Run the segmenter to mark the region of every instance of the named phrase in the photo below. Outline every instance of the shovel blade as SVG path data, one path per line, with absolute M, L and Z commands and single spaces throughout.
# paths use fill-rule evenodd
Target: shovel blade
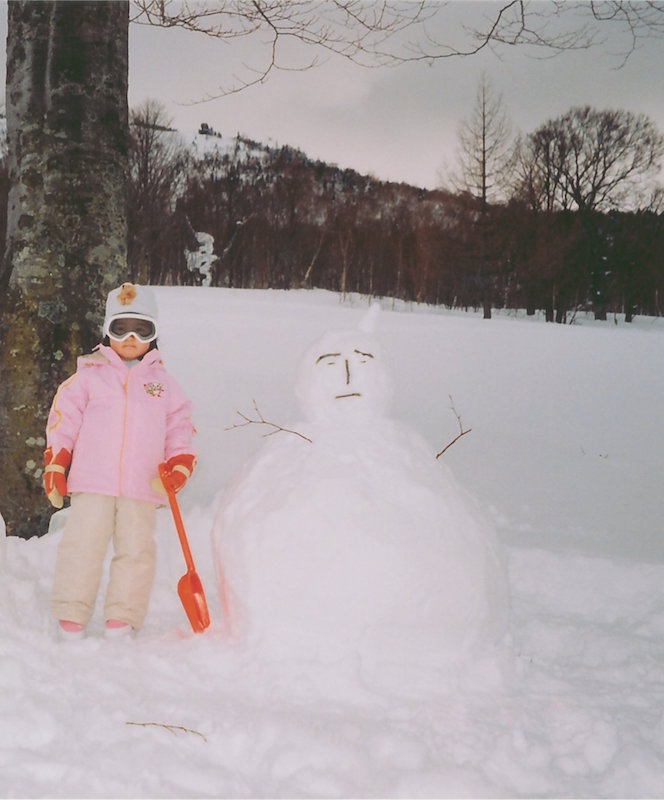
M 196 572 L 188 572 L 178 581 L 178 594 L 193 631 L 197 633 L 205 630 L 210 625 L 210 618 L 205 596 L 199 576 Z

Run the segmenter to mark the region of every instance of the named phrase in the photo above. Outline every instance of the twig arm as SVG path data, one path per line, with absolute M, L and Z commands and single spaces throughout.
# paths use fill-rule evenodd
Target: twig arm
M 450 407 L 455 415 L 459 426 L 459 434 L 453 439 L 436 455 L 436 459 L 440 458 L 446 451 L 460 439 L 467 434 L 471 432 L 472 428 L 466 429 L 463 428 L 461 417 L 456 410 L 452 396 L 448 394 L 450 401 Z
M 312 444 L 311 439 L 300 432 L 283 427 L 275 423 L 265 420 L 262 414 L 258 408 L 255 400 L 253 400 L 253 404 L 257 419 L 253 419 L 241 412 L 237 412 L 238 416 L 245 422 L 237 423 L 224 429 L 230 430 L 247 426 L 253 424 L 265 425 L 274 429 L 262 435 L 266 437 L 281 432 L 290 433 L 299 437 Z
M 193 734 L 200 737 L 207 743 L 207 739 L 203 734 L 196 730 L 179 725 L 175 725 L 155 722 L 140 722 L 128 721 L 124 724 L 139 727 L 159 727 L 169 731 L 175 735 L 178 731 Z

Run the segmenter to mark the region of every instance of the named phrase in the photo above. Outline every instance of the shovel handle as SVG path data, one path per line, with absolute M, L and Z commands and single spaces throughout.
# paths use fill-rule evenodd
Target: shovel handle
M 191 552 L 186 535 L 183 522 L 175 494 L 174 490 L 168 487 L 167 476 L 167 471 L 165 467 L 160 466 L 158 470 L 168 497 L 169 502 L 176 529 L 178 534 L 188 572 L 194 572 L 195 568 Z

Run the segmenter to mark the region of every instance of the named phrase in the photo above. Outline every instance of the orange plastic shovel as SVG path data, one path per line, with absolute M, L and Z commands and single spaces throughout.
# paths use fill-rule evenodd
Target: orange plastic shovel
M 178 583 L 178 594 L 193 631 L 197 633 L 204 631 L 210 625 L 210 617 L 202 584 L 196 571 L 186 535 L 178 504 L 173 490 L 167 488 L 167 494 L 176 529 L 179 537 L 187 569 L 186 574 L 181 577 Z M 160 466 L 159 470 L 164 486 L 168 487 L 168 474 L 166 468 Z

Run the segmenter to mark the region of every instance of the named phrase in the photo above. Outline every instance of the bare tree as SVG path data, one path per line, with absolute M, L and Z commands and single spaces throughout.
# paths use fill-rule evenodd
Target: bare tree
M 510 178 L 513 153 L 513 147 L 510 121 L 503 105 L 502 95 L 496 93 L 486 73 L 482 73 L 475 98 L 475 103 L 470 116 L 463 119 L 458 127 L 459 150 L 458 155 L 459 171 L 451 177 L 457 191 L 466 192 L 480 200 L 483 212 L 489 203 L 503 199 Z
M 597 228 L 597 212 L 605 212 L 614 208 L 637 208 L 650 205 L 656 193 L 656 184 L 664 153 L 664 137 L 648 117 L 625 111 L 598 111 L 588 107 L 572 109 L 562 116 L 546 123 L 528 137 L 522 156 L 522 180 L 533 204 L 540 203 L 541 210 L 554 211 L 559 209 L 576 211 L 586 234 L 587 260 L 590 266 L 589 289 L 597 318 L 606 318 L 605 300 L 608 277 L 603 262 L 603 244 L 601 231 Z
M 511 139 L 511 125 L 502 104 L 502 97 L 496 94 L 487 76 L 483 73 L 480 80 L 473 109 L 471 115 L 460 123 L 458 132 L 459 144 L 459 170 L 452 179 L 458 191 L 467 192 L 479 202 L 479 212 L 477 223 L 477 236 L 479 268 L 479 280 L 485 319 L 491 317 L 491 302 L 489 258 L 489 203 L 502 198 L 512 170 L 513 146 Z
M 587 106 L 572 109 L 560 117 L 545 123 L 519 144 L 519 184 L 517 192 L 535 209 L 548 211 L 575 209 L 581 212 L 609 210 L 613 207 L 634 208 L 651 207 L 659 192 L 657 180 L 664 155 L 664 137 L 647 116 L 620 110 L 598 111 Z
M 164 263 L 175 262 L 171 266 L 177 270 L 177 256 L 184 258 L 179 242 L 172 241 L 176 226 L 164 223 L 173 215 L 177 196 L 183 189 L 182 185 L 187 159 L 187 153 L 179 135 L 172 127 L 164 107 L 156 101 L 149 101 L 130 113 L 131 146 L 130 150 L 129 219 L 128 262 L 131 278 L 140 283 L 156 283 L 165 277 L 162 273 Z

